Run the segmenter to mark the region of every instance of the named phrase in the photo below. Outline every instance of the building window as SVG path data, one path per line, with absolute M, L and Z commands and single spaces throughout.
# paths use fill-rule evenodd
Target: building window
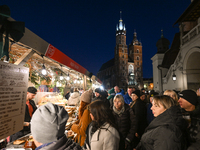
M 136 59 L 139 60 L 139 56 L 137 56 Z
M 129 65 L 128 68 L 129 75 L 130 73 L 134 73 L 134 69 L 133 65 Z
M 123 69 L 124 71 L 124 66 Z
M 137 65 L 139 65 L 139 62 L 137 62 Z
M 136 53 L 139 53 L 139 49 L 138 50 L 137 48 Z
M 124 58 L 124 55 L 122 55 L 122 58 Z
M 123 63 L 124 65 L 124 60 Z

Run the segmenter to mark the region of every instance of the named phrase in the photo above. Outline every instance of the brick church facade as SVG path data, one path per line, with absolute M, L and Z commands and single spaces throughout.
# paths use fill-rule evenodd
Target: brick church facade
M 126 89 L 130 84 L 130 86 L 143 87 L 143 83 L 142 62 L 142 43 L 138 41 L 136 32 L 134 32 L 134 36 L 132 42 L 127 47 L 126 40 L 126 30 L 125 25 L 123 22 L 122 18 L 120 16 L 119 24 L 117 24 L 116 29 L 116 42 L 114 54 L 114 58 L 108 61 L 102 65 L 98 73 L 97 72 L 97 77 L 103 82 L 103 86 L 107 89 L 109 89 L 117 85 L 121 88 Z

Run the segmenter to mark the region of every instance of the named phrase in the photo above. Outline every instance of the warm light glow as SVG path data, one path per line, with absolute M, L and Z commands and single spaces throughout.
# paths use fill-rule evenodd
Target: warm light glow
M 148 85 L 144 84 L 144 88 L 147 88 L 147 86 Z
M 48 74 L 47 73 L 46 69 L 42 69 L 42 74 L 44 75 Z
M 63 80 L 64 79 L 63 76 L 60 76 L 60 80 Z
M 174 76 L 172 77 L 173 81 L 176 81 L 176 75 L 172 75 Z
M 71 77 L 67 76 L 66 79 L 69 80 L 70 78 Z

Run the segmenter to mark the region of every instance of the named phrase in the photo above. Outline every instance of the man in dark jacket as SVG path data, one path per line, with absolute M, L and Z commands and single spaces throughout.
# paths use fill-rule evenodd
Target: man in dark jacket
M 30 133 L 30 121 L 34 112 L 35 112 L 37 108 L 34 101 L 31 99 L 35 99 L 34 98 L 37 93 L 37 89 L 34 87 L 29 87 L 27 90 L 26 104 L 25 115 L 24 122 L 24 126 L 22 130 L 10 136 L 10 142 L 11 142 L 25 135 Z
M 44 105 L 39 107 L 34 114 L 31 120 L 31 132 L 33 136 L 34 142 L 37 147 L 36 150 L 81 150 L 82 148 L 76 143 L 71 140 L 73 139 L 68 139 L 65 134 L 65 126 L 69 117 L 68 113 L 67 112 L 64 107 L 56 105 L 51 103 L 48 103 Z
M 130 97 L 133 91 L 133 88 L 132 87 L 128 87 L 127 90 L 127 94 L 124 95 L 123 98 L 124 96 L 124 101 L 126 104 L 130 104 L 132 101 L 131 97 Z
M 189 123 L 188 131 L 188 135 L 189 145 L 188 150 L 200 150 L 200 103 L 198 102 L 198 98 L 196 93 L 194 91 L 190 90 L 184 90 L 179 94 L 179 98 L 180 97 L 178 101 L 180 105 L 180 107 L 184 109 L 186 111 L 184 112 L 183 113 L 183 118 L 185 118 Z
M 133 140 L 133 147 L 137 146 L 138 142 L 139 144 L 140 139 L 144 132 L 146 127 L 147 127 L 147 111 L 145 102 L 141 101 L 140 96 L 140 90 L 137 90 L 132 92 L 131 97 L 133 100 L 133 101 L 130 105 L 130 106 L 132 109 L 135 115 L 136 119 L 136 132 L 135 136 Z

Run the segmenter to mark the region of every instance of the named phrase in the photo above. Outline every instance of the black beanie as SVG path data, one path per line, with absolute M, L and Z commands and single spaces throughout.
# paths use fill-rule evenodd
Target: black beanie
M 101 94 L 101 89 L 100 88 L 96 88 L 95 91 L 96 92 L 100 94 Z
M 196 105 L 198 101 L 198 98 L 196 92 L 195 92 L 192 90 L 186 90 L 182 91 L 180 94 L 179 92 L 179 97 L 180 97 L 186 100 L 190 103 L 194 105 Z
M 138 96 L 139 99 L 140 97 L 140 90 L 136 90 L 131 93 L 134 94 Z
M 34 94 L 36 94 L 37 90 L 35 87 L 28 87 L 27 92 Z

